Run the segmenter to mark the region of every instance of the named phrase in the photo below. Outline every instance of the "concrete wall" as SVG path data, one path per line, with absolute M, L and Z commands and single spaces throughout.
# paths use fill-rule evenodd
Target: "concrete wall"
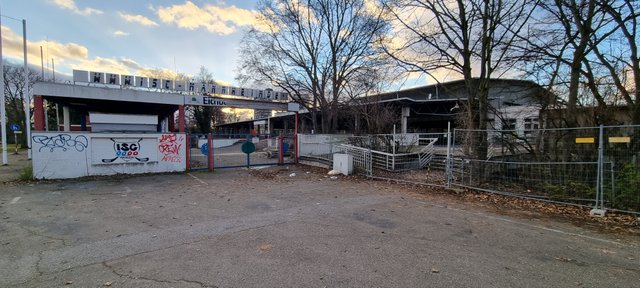
M 33 158 L 33 176 L 37 179 L 60 179 L 99 175 L 131 174 L 173 172 L 186 171 L 186 138 L 184 134 L 123 134 L 56 132 L 34 132 L 32 136 Z
M 300 156 L 308 156 L 312 157 L 317 156 L 325 156 L 334 152 L 334 145 L 342 143 L 346 141 L 348 137 L 353 136 L 345 134 L 343 135 L 323 134 L 298 134 L 299 148 L 298 146 Z

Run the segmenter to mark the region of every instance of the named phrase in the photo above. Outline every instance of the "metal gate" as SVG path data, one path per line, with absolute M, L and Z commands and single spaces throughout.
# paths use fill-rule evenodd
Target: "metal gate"
M 274 165 L 291 163 L 295 163 L 295 138 L 293 135 L 269 134 L 259 135 L 249 134 L 215 134 L 212 141 L 213 151 L 213 165 L 214 169 Z
M 207 170 L 211 171 L 213 167 L 212 163 L 213 159 L 212 155 L 213 151 L 208 148 L 212 146 L 212 139 L 211 134 L 188 134 L 189 139 L 188 144 L 189 142 L 188 156 L 189 170 Z

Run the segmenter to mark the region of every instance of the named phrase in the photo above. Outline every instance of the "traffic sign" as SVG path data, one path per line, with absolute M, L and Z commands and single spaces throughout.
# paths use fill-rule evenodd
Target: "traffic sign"
M 10 125 L 10 129 L 15 132 L 15 131 L 19 131 L 20 129 L 20 125 L 19 125 L 15 123 L 14 123 Z
M 246 142 L 242 144 L 241 148 L 242 152 L 246 153 L 247 155 L 252 153 L 254 152 L 256 148 L 254 143 L 250 142 Z

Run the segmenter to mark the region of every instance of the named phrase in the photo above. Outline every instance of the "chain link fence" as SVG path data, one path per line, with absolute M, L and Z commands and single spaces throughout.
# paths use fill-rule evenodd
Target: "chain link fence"
M 334 153 L 351 154 L 356 172 L 370 177 L 442 187 L 461 187 L 499 194 L 629 213 L 640 214 L 640 126 L 603 126 L 599 127 L 522 130 L 475 130 L 459 129 L 446 133 L 389 134 L 360 136 L 346 135 L 300 135 L 300 158 L 320 161 L 331 166 Z
M 453 154 L 449 172 L 450 185 L 475 189 L 494 193 L 597 208 L 635 213 L 640 213 L 640 174 L 637 168 L 639 151 L 636 138 L 640 135 L 640 126 L 609 126 L 580 128 L 521 130 L 475 130 L 455 129 L 454 134 Z

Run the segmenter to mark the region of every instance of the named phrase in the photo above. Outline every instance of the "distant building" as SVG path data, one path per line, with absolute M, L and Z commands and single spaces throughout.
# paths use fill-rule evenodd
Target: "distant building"
M 396 116 L 391 121 L 396 124 L 398 133 L 414 133 L 441 132 L 446 131 L 449 122 L 454 128 L 462 107 L 468 99 L 465 83 L 462 79 L 449 82 L 423 86 L 392 92 L 388 92 L 361 98 L 359 104 L 352 105 L 384 105 L 384 109 L 391 110 L 391 114 Z M 540 120 L 540 112 L 547 90 L 532 81 L 507 79 L 495 79 L 490 82 L 489 96 L 490 110 L 487 116 L 489 128 L 500 129 L 510 129 L 522 131 L 541 127 Z M 347 133 L 352 133 L 356 130 L 366 133 L 367 128 L 365 123 L 346 110 L 340 117 L 339 129 Z M 262 123 L 266 129 L 261 130 L 271 132 L 292 127 L 293 115 L 278 115 L 278 116 L 255 120 L 266 120 L 255 123 Z M 243 129 L 249 131 L 254 128 L 251 122 L 245 121 L 241 123 L 229 123 L 216 126 L 221 131 L 233 131 L 241 134 Z M 311 133 L 311 120 L 308 114 L 300 118 L 301 133 Z

